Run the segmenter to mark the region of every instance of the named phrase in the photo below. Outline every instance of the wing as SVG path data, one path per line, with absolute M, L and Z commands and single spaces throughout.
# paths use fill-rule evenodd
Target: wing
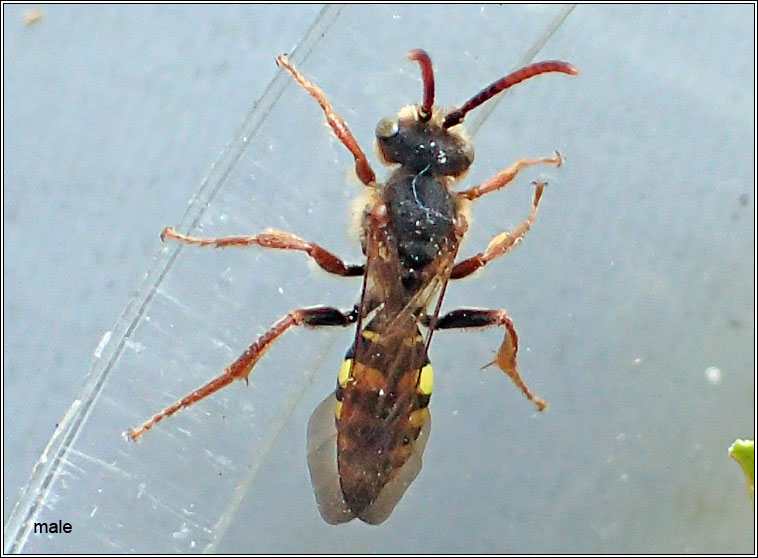
M 360 316 L 353 345 L 355 362 L 361 362 L 391 376 L 393 371 L 405 368 L 412 363 L 402 362 L 401 353 L 408 352 L 391 350 L 393 345 L 402 344 L 408 338 L 416 337 L 420 325 L 432 325 L 420 353 L 416 348 L 413 360 L 420 367 L 427 358 L 426 352 L 428 348 L 432 330 L 449 279 L 457 249 L 457 243 L 451 241 L 452 248 L 442 249 L 433 262 L 423 268 L 416 270 L 406 268 L 397 256 L 397 249 L 392 238 L 388 236 L 385 229 L 371 230 L 366 246 L 367 261 L 360 305 Z M 360 342 L 367 329 L 375 334 L 383 337 L 383 345 L 389 350 L 369 355 L 371 348 Z M 431 307 L 433 317 L 430 321 L 420 323 Z
M 348 522 L 356 516 L 345 502 L 342 491 L 337 462 L 337 432 L 335 418 L 335 408 L 337 401 L 334 394 L 330 394 L 316 409 L 309 420 L 307 435 L 307 459 L 312 484 L 319 511 L 323 519 L 330 524 L 338 524 Z M 358 517 L 367 523 L 378 524 L 386 520 L 420 471 L 422 466 L 422 458 L 431 427 L 431 416 L 426 408 L 426 415 L 420 434 L 415 442 L 411 455 L 403 466 L 384 487 L 374 502 L 359 513 Z
M 307 458 L 311 481 L 320 514 L 325 521 L 331 524 L 339 524 L 349 521 L 355 517 L 345 503 L 342 494 L 337 467 L 337 433 L 335 419 L 335 408 L 337 401 L 332 393 L 315 409 L 309 420 L 307 431 Z

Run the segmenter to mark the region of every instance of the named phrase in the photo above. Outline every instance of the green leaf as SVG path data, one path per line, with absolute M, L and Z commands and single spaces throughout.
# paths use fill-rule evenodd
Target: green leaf
M 754 498 L 754 440 L 745 440 L 737 439 L 729 449 L 729 455 L 737 461 L 742 468 L 747 480 L 748 488 L 751 498 Z

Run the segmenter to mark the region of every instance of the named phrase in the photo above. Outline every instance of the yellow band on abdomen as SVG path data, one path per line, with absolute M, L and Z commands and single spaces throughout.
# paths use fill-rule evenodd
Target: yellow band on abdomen
M 418 390 L 421 394 L 426 395 L 431 395 L 433 388 L 434 378 L 433 369 L 431 364 L 427 364 L 420 370 L 420 376 L 418 386 Z

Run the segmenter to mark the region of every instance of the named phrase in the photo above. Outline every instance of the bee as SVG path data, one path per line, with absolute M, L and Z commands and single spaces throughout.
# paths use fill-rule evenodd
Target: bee
M 188 244 L 217 247 L 248 246 L 304 252 L 325 271 L 343 277 L 363 277 L 359 303 L 348 311 L 322 306 L 292 310 L 253 342 L 222 374 L 128 432 L 135 441 L 157 423 L 237 380 L 246 380 L 257 362 L 283 333 L 292 327 L 355 326 L 355 336 L 339 371 L 336 389 L 318 407 L 309 420 L 307 439 L 308 466 L 319 510 L 324 520 L 335 525 L 356 518 L 374 525 L 386 520 L 420 470 L 431 423 L 429 404 L 433 386 L 433 371 L 428 354 L 434 331 L 445 329 L 503 327 L 505 336 L 493 362 L 510 377 L 527 398 L 541 411 L 547 403 L 532 393 L 519 374 L 517 361 L 518 339 L 515 326 L 505 310 L 461 309 L 439 313 L 448 282 L 469 276 L 519 243 L 535 221 L 545 182 L 536 182 L 530 213 L 515 229 L 496 235 L 482 252 L 456 262 L 460 244 L 467 230 L 466 210 L 471 201 L 508 186 L 523 169 L 537 165 L 561 166 L 561 155 L 520 160 L 479 185 L 463 190 L 451 189 L 474 162 L 474 148 L 461 123 L 469 112 L 510 87 L 535 76 L 551 71 L 576 76 L 578 69 L 563 61 L 545 61 L 528 65 L 492 83 L 456 109 L 444 110 L 435 106 L 435 83 L 431 59 L 424 50 L 414 49 L 407 56 L 420 66 L 423 85 L 423 103 L 405 106 L 396 116 L 382 119 L 376 127 L 376 149 L 382 163 L 392 168 L 386 182 L 379 182 L 362 149 L 321 89 L 300 73 L 283 54 L 276 61 L 318 102 L 333 133 L 354 157 L 356 175 L 366 188 L 366 202 L 361 215 L 360 240 L 365 262 L 351 265 L 321 246 L 287 232 L 269 229 L 257 235 L 210 238 L 189 237 L 167 227 L 160 237 Z

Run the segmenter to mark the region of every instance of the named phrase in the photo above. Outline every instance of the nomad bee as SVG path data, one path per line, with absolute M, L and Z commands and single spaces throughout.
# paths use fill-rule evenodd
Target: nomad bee
M 433 385 L 433 373 L 427 352 L 435 330 L 500 326 L 506 335 L 493 361 L 541 411 L 547 404 L 530 391 L 517 370 L 517 332 L 505 310 L 459 309 L 440 315 L 440 307 L 449 281 L 465 278 L 517 245 L 534 222 L 545 184 L 537 182 L 530 213 L 514 230 L 497 234 L 483 252 L 456 262 L 459 246 L 468 226 L 464 213 L 469 202 L 509 185 L 523 168 L 541 164 L 560 166 L 561 156 L 521 160 L 476 187 L 455 191 L 450 189 L 474 162 L 474 149 L 461 123 L 470 111 L 512 86 L 540 74 L 552 72 L 576 75 L 579 70 L 564 61 L 546 61 L 529 65 L 491 84 L 456 109 L 444 110 L 434 106 L 435 86 L 431 59 L 425 51 L 416 48 L 407 57 L 420 65 L 423 83 L 423 104 L 406 106 L 396 116 L 381 120 L 376 127 L 376 149 L 383 163 L 393 168 L 386 182 L 379 182 L 358 143 L 319 87 L 303 76 L 282 54 L 276 61 L 318 102 L 334 134 L 354 156 L 356 176 L 367 187 L 367 201 L 361 216 L 361 247 L 366 260 L 361 265 L 350 265 L 320 246 L 283 231 L 268 230 L 259 235 L 196 239 L 165 228 L 161 238 L 203 246 L 249 246 L 306 252 L 323 270 L 344 277 L 362 277 L 361 301 L 348 312 L 326 306 L 292 310 L 257 339 L 219 376 L 129 432 L 134 441 L 160 421 L 237 380 L 246 380 L 255 365 L 280 335 L 292 327 L 356 326 L 354 340 L 339 371 L 336 390 L 314 412 L 308 424 L 308 465 L 320 513 L 328 523 L 343 523 L 356 517 L 375 525 L 385 520 L 419 472 L 430 425 L 429 403 Z

